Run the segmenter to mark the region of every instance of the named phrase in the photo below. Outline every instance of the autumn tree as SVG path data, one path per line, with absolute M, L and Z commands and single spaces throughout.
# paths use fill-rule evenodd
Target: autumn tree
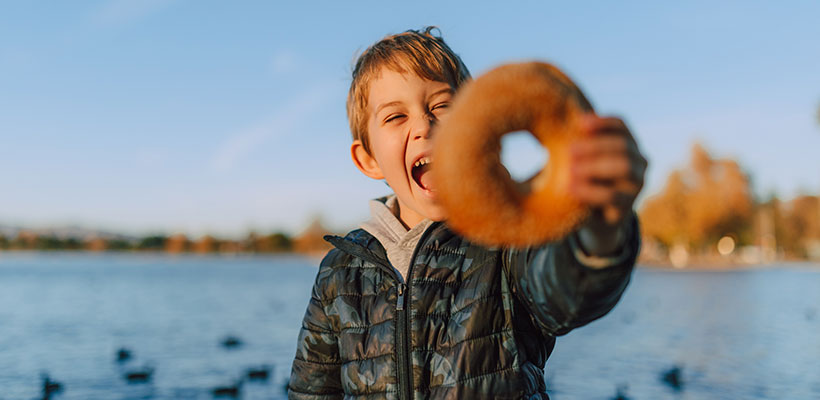
M 779 216 L 776 222 L 779 226 L 777 230 L 777 238 L 781 248 L 789 255 L 804 258 L 807 256 L 808 247 L 812 241 L 820 240 L 820 197 L 804 195 L 795 198 L 784 205 L 780 211 Z
M 645 236 L 656 239 L 668 247 L 678 243 L 686 244 L 696 249 L 701 249 L 715 242 L 724 235 L 732 235 L 743 241 L 751 240 L 749 230 L 754 209 L 754 200 L 749 179 L 735 161 L 726 159 L 713 159 L 701 145 L 695 143 L 688 167 L 671 173 L 662 192 L 648 199 L 640 212 Z

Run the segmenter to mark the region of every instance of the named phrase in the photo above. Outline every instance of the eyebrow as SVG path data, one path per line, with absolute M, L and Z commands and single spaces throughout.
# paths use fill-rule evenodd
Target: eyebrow
M 402 103 L 399 101 L 391 101 L 393 102 L 384 103 L 378 106 L 375 111 L 374 115 L 378 114 L 381 110 L 387 107 L 392 106 L 399 105 Z
M 442 89 L 435 92 L 428 97 L 428 98 L 432 98 L 441 94 L 446 93 L 453 95 L 454 91 L 452 88 L 448 87 L 443 89 Z
M 386 103 L 381 104 L 375 109 L 374 115 L 378 114 L 381 110 L 388 107 L 397 105 L 401 105 L 403 103 L 400 101 L 393 101 Z M 431 94 L 428 98 L 432 98 L 439 95 L 444 93 L 453 94 L 454 92 L 453 88 L 448 87 L 437 91 Z

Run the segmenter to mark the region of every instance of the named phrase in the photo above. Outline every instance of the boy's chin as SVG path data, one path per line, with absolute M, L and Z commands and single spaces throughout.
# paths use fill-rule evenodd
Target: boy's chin
M 427 218 L 434 221 L 441 221 L 445 219 L 446 215 L 443 207 L 436 202 L 428 200 L 424 202 L 421 206 L 422 210 L 422 214 Z
M 416 193 L 416 196 L 409 196 L 411 201 L 407 202 L 403 201 L 402 196 L 399 196 L 400 207 L 407 207 L 413 211 L 417 216 L 423 219 L 429 219 L 433 221 L 441 221 L 445 219 L 446 215 L 443 208 L 432 198 L 425 196 L 419 196 Z
M 442 221 L 446 219 L 446 215 L 444 211 L 441 207 L 437 206 L 436 205 L 436 210 L 431 212 L 428 212 L 428 214 L 427 218 L 433 221 Z

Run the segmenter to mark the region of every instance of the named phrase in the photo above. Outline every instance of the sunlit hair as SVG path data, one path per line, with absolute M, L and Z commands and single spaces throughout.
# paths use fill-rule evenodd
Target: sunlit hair
M 432 26 L 419 30 L 409 30 L 405 32 L 385 37 L 368 48 L 358 57 L 354 68 L 346 106 L 348 118 L 353 139 L 361 141 L 365 150 L 370 154 L 370 148 L 367 130 L 368 115 L 367 111 L 369 86 L 373 79 L 377 78 L 382 66 L 400 73 L 411 72 L 422 78 L 449 84 L 454 91 L 471 76 L 462 61 L 443 40 L 437 28 Z M 432 32 L 438 31 L 439 36 Z

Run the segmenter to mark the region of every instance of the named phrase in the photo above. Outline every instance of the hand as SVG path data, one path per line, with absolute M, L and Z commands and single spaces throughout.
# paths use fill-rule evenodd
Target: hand
M 643 186 L 647 160 L 640 152 L 636 142 L 628 128 L 621 119 L 613 117 L 599 117 L 593 114 L 586 114 L 582 122 L 584 136 L 570 146 L 571 164 L 570 193 L 591 209 L 591 214 L 578 230 L 578 234 L 582 247 L 591 255 L 609 255 L 618 250 L 625 243 L 628 226 L 626 217 L 630 215 L 635 200 Z

